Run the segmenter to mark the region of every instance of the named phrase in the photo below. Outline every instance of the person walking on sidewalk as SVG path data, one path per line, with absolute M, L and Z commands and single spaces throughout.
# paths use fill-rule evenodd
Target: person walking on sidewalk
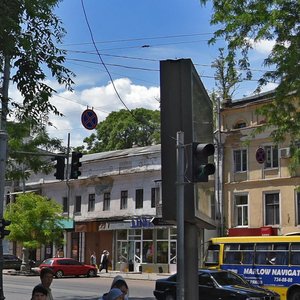
M 97 263 L 95 251 L 91 254 L 90 259 L 90 265 L 94 265 L 92 266 L 97 267 Z
M 35 286 L 32 292 L 32 296 L 31 300 L 47 300 L 47 298 L 48 292 L 46 288 L 45 289 L 42 285 L 38 285 L 36 286 Z
M 109 252 L 107 250 L 103 250 L 103 252 L 101 256 L 99 270 L 100 273 L 104 268 L 106 271 L 106 273 L 108 273 L 108 269 L 109 259 L 108 261 Z

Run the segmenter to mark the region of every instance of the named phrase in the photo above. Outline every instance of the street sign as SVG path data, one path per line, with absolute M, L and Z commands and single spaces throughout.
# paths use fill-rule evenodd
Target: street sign
M 261 164 L 265 162 L 266 158 L 265 150 L 264 149 L 260 147 L 260 149 L 259 147 L 256 151 L 256 159 L 259 164 Z
M 81 118 L 82 125 L 87 129 L 90 130 L 94 130 L 98 123 L 98 119 L 96 114 L 93 110 L 89 109 L 87 109 L 82 113 Z

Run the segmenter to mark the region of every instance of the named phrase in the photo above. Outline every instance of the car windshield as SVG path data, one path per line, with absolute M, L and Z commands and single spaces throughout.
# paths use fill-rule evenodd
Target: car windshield
M 242 278 L 232 273 L 228 272 L 217 272 L 211 274 L 218 284 L 222 286 L 230 285 L 234 285 L 249 286 L 249 283 Z
M 43 261 L 43 264 L 46 265 L 51 265 L 53 260 L 51 259 L 47 259 Z

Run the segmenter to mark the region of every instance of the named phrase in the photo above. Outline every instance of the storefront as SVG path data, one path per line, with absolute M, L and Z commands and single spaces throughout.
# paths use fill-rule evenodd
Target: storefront
M 150 219 L 134 219 L 131 223 L 131 228 L 127 229 L 119 229 L 115 231 L 116 243 L 116 269 L 122 271 L 157 273 L 161 273 L 176 272 L 176 246 L 177 232 L 175 227 L 165 226 L 155 227 L 150 221 Z

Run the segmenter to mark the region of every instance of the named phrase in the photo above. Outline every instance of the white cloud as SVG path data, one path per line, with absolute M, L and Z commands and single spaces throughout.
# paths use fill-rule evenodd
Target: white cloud
M 253 39 L 248 39 L 248 40 L 255 51 L 262 54 L 267 55 L 271 52 L 275 44 L 275 40 L 269 40 L 263 39 L 255 42 Z

